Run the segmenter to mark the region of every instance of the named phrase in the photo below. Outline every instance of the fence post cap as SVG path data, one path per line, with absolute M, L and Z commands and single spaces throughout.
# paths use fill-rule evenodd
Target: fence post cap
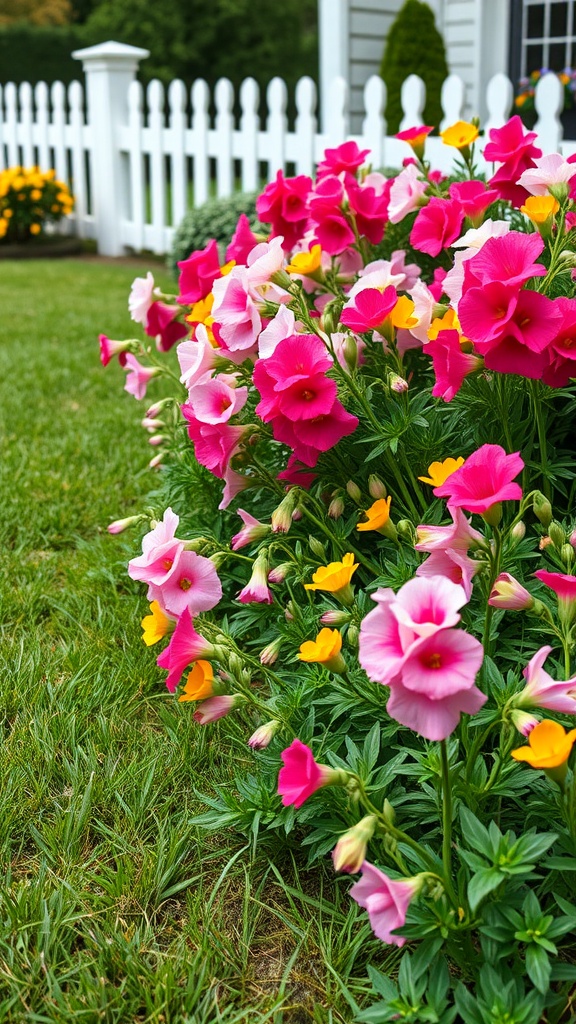
M 72 58 L 83 61 L 84 65 L 94 65 L 98 63 L 114 66 L 119 69 L 135 69 L 139 61 L 147 58 L 151 55 L 149 50 L 114 41 L 107 41 L 96 45 L 73 51 Z

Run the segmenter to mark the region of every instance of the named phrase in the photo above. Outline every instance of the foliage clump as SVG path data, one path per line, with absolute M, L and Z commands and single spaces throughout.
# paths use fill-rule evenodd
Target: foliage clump
M 424 123 L 437 126 L 442 118 L 440 95 L 442 84 L 449 74 L 443 38 L 436 27 L 433 12 L 427 3 L 417 0 L 406 0 L 391 27 L 386 43 L 380 73 L 386 84 L 387 94 L 386 119 L 389 135 L 399 131 L 403 113 L 401 105 L 401 85 L 410 74 L 415 74 L 422 78 L 426 86 L 426 104 L 424 112 Z
M 214 198 L 198 207 L 189 210 L 176 230 L 171 251 L 168 258 L 168 266 L 176 275 L 178 262 L 184 260 L 193 252 L 204 248 L 211 239 L 217 240 L 223 258 L 227 246 L 230 242 L 235 230 L 239 216 L 244 213 L 248 218 L 253 231 L 264 230 L 259 223 L 256 211 L 257 192 L 238 192 L 228 197 Z

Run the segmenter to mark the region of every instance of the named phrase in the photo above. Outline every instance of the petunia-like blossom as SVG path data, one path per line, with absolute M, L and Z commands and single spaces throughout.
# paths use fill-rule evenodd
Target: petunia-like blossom
M 435 340 L 430 340 L 425 347 L 426 354 L 431 355 L 435 381 L 432 391 L 432 395 L 441 399 L 446 402 L 451 402 L 460 389 L 466 377 L 482 368 L 483 360 L 478 356 L 463 350 L 460 341 L 460 336 L 457 330 L 441 330 Z
M 184 548 L 183 542 L 177 539 L 175 534 L 179 524 L 179 518 L 170 507 L 165 510 L 163 519 L 154 526 L 142 539 L 142 555 L 131 559 L 128 564 L 128 575 L 133 579 L 149 583 L 153 582 L 161 583 L 172 569 L 175 560 Z
M 427 205 L 419 211 L 410 234 L 410 244 L 416 249 L 434 257 L 438 256 L 442 250 L 452 244 L 459 236 L 464 214 L 460 203 L 455 199 L 445 199 L 438 197 L 432 197 Z
M 576 168 L 559 153 L 548 153 L 534 160 L 534 167 L 524 170 L 518 180 L 518 184 L 534 196 L 545 196 L 556 186 L 565 186 L 567 196 L 569 184 L 576 174 Z
M 543 251 L 545 243 L 541 236 L 537 233 L 528 234 L 515 231 L 508 231 L 503 234 L 487 238 L 477 254 L 466 264 L 466 280 L 471 282 L 467 287 L 477 285 L 484 286 L 498 281 L 509 287 L 520 287 L 533 277 L 546 275 L 546 269 L 543 264 L 536 262 Z
M 411 148 L 418 159 L 422 160 L 424 155 L 425 143 L 428 136 L 433 130 L 433 126 L 426 126 L 422 125 L 409 128 L 397 133 L 395 137 L 401 141 L 405 141 Z
M 393 934 L 395 930 L 403 926 L 406 920 L 407 911 L 410 903 L 420 890 L 423 881 L 417 877 L 394 880 L 365 860 L 361 867 L 362 878 L 351 887 L 350 895 L 363 909 L 367 910 L 371 928 L 376 937 L 388 944 L 402 947 L 406 941 L 404 937 Z
M 556 681 L 544 670 L 543 666 L 545 661 L 553 649 L 549 646 L 542 646 L 533 656 L 523 671 L 523 675 L 526 681 L 526 685 L 522 691 L 514 697 L 514 704 L 518 707 L 533 707 L 542 708 L 565 714 L 576 715 L 576 677 L 563 681 Z
M 239 508 L 237 512 L 242 521 L 243 525 L 240 531 L 232 537 L 231 544 L 231 549 L 235 551 L 242 547 L 260 540 L 270 532 L 271 528 L 270 524 L 263 523 L 244 510 Z
M 472 579 L 481 566 L 480 562 L 469 557 L 464 550 L 448 548 L 444 550 L 435 550 L 429 556 L 416 570 L 416 576 L 442 576 L 463 588 L 468 602 L 472 592 Z
M 278 786 L 278 792 L 281 797 L 284 806 L 292 805 L 298 808 L 319 789 L 328 785 L 346 785 L 348 778 L 347 773 L 316 762 L 312 751 L 296 737 L 291 745 L 281 753 L 283 768 L 279 771 Z
M 197 383 L 190 389 L 187 403 L 199 423 L 216 424 L 227 422 L 244 407 L 248 396 L 248 387 L 237 387 L 237 378 L 233 375 L 220 374 L 215 377 L 202 380 Z
M 179 617 L 186 608 L 194 615 L 200 612 L 207 611 L 216 606 L 222 597 L 222 586 L 213 562 L 209 559 L 192 551 L 182 550 L 178 555 L 171 569 L 161 583 L 149 582 L 149 599 L 158 600 L 169 614 Z
M 130 314 L 132 320 L 146 327 L 148 311 L 153 302 L 154 280 L 152 273 L 148 272 L 145 278 L 136 277 L 132 284 L 128 302 L 128 306 Z
M 567 763 L 573 745 L 576 741 L 576 729 L 572 729 L 567 733 L 563 726 L 556 722 L 545 719 L 532 729 L 528 737 L 529 745 L 512 751 L 511 756 L 518 761 L 525 761 L 534 768 L 549 771 L 553 778 L 561 779 L 565 776 Z
M 500 445 L 485 444 L 469 456 L 461 467 L 453 473 L 443 485 L 434 489 L 434 494 L 438 497 L 448 497 L 448 508 L 462 508 L 468 511 L 482 514 L 488 512 L 491 507 L 505 500 L 521 500 L 522 492 L 520 485 L 512 481 L 524 469 L 524 463 L 519 452 L 508 455 Z
M 306 590 L 320 590 L 338 595 L 343 594 L 347 595 L 349 590 L 352 576 L 360 564 L 355 562 L 353 553 L 348 553 L 343 556 L 342 561 L 330 563 L 326 566 L 322 566 L 314 573 L 312 578 L 313 582 L 304 585 Z
M 420 524 L 416 530 L 416 539 L 415 550 L 425 552 L 442 551 L 448 548 L 466 551 L 472 547 L 484 546 L 484 537 L 471 526 L 469 521 L 460 508 L 449 507 L 448 509 L 453 521 L 451 526 Z
M 415 164 L 408 164 L 394 180 L 390 189 L 388 209 L 388 217 L 391 223 L 399 223 L 408 214 L 419 208 L 422 203 L 422 199 L 428 188 L 428 182 L 424 180 Z
M 296 322 L 294 313 L 285 305 L 281 304 L 276 314 L 261 332 L 258 339 L 258 354 L 261 359 L 265 359 L 274 354 L 276 348 L 280 342 L 295 335 L 296 331 Z
M 381 532 L 384 536 L 390 534 L 390 508 L 392 499 L 390 495 L 389 497 L 377 499 L 364 513 L 367 517 L 366 521 L 358 523 L 356 529 L 360 532 L 376 531 Z M 395 527 L 392 528 L 395 534 Z
M 475 224 L 479 222 L 488 206 L 498 198 L 498 194 L 496 190 L 486 188 L 485 183 L 477 180 L 467 180 L 459 182 L 453 182 L 449 187 L 449 196 L 460 204 L 464 215 Z
M 198 660 L 194 664 L 191 670 L 188 674 L 182 691 L 178 698 L 179 702 L 185 702 L 202 700 L 214 695 L 214 675 L 213 668 L 210 662 L 203 660 Z
M 460 150 L 467 150 L 470 145 L 478 138 L 479 132 L 477 125 L 460 120 L 439 133 L 445 145 L 451 146 Z
M 456 458 L 448 457 L 442 462 L 434 461 L 428 467 L 429 477 L 419 476 L 418 479 L 433 486 L 440 486 L 465 462 L 464 457 L 460 456 Z
M 169 644 L 157 659 L 157 666 L 168 670 L 166 685 L 170 692 L 175 692 L 186 667 L 199 660 L 209 660 L 215 657 L 218 650 L 194 629 L 190 611 L 186 608 L 181 614 Z
M 124 389 L 130 394 L 139 400 L 145 397 L 148 384 L 152 378 L 160 374 L 161 371 L 159 367 L 147 367 L 140 363 L 132 353 L 127 353 L 125 356 L 124 368 L 127 373 Z
M 152 303 L 148 310 L 147 323 L 145 329 L 149 337 L 155 338 L 158 350 L 164 352 L 169 351 L 175 343 L 186 337 L 189 332 L 188 327 L 177 319 L 181 311 L 180 306 L 176 305 L 169 305 L 159 301 Z
M 235 266 L 229 274 L 215 281 L 213 286 L 214 302 L 212 312 L 219 329 L 219 336 L 231 352 L 250 350 L 256 344 L 262 325 L 262 321 L 255 301 L 250 293 L 250 284 L 248 276 L 248 268 L 243 266 Z
M 367 288 L 362 290 L 346 304 L 342 311 L 340 319 L 344 325 L 361 334 L 373 330 L 377 330 L 383 326 L 397 302 L 397 294 L 395 288 L 389 286 L 383 292 L 375 288 Z
M 391 689 L 386 708 L 388 713 L 393 719 L 427 739 L 437 741 L 448 738 L 458 726 L 461 714 L 475 715 L 485 704 L 487 697 L 473 683 L 482 661 L 483 652 L 479 641 L 474 641 L 479 647 L 473 648 L 471 644 L 467 654 L 475 656 L 475 662 L 470 662 L 464 651 L 460 652 L 462 668 L 468 662 L 468 677 L 461 673 L 461 678 L 467 678 L 471 685 L 448 695 L 441 699 L 424 693 L 416 693 L 403 685 L 402 678 L 397 679 Z M 449 650 L 449 642 L 447 639 L 443 650 L 446 657 Z M 446 632 L 458 635 L 458 629 Z M 456 652 L 452 652 L 456 664 Z
M 360 150 L 355 141 L 348 141 L 335 148 L 329 148 L 325 150 L 323 158 L 317 166 L 317 175 L 319 179 L 329 174 L 338 175 L 343 172 L 355 173 L 365 162 L 370 153 L 369 149 Z
M 126 355 L 133 343 L 130 341 L 125 341 L 113 340 L 103 334 L 99 334 L 100 359 L 103 366 L 105 367 L 109 364 L 113 357 L 117 355 L 120 366 L 124 366 L 126 362 Z
M 273 602 L 273 595 L 268 586 L 268 555 L 265 550 L 258 555 L 253 564 L 251 577 L 248 583 L 238 595 L 238 600 L 242 603 L 267 603 L 269 604 Z
M 217 242 L 212 238 L 204 249 L 193 252 L 187 259 L 178 263 L 180 273 L 179 278 L 179 302 L 186 304 L 193 304 L 206 297 L 212 289 L 213 283 L 220 275 L 220 266 Z
M 387 179 L 378 172 L 373 172 L 365 177 L 361 184 L 352 179 L 347 181 L 347 193 L 350 210 L 354 213 L 358 233 L 368 239 L 373 246 L 379 244 L 382 240 L 388 217 L 389 196 L 392 184 L 391 179 Z
M 557 597 L 559 612 L 562 618 L 570 623 L 576 616 L 576 576 L 542 570 L 538 570 L 534 574 L 541 582 L 554 591 Z
M 211 697 L 201 703 L 193 714 L 194 721 L 201 725 L 206 725 L 228 715 L 233 708 L 238 703 L 240 695 L 235 694 L 231 695 L 219 695 Z
M 180 381 L 189 389 L 199 382 L 209 378 L 216 363 L 217 352 L 209 342 L 205 325 L 199 325 L 196 330 L 194 340 L 188 340 L 180 343 L 177 348 L 177 356 L 181 371 Z
M 488 599 L 488 604 L 494 607 L 510 610 L 525 610 L 534 606 L 534 599 L 530 593 L 509 573 L 504 572 L 499 574 L 494 583 Z
M 242 213 L 239 217 L 235 230 L 230 243 L 226 251 L 226 261 L 229 262 L 233 260 L 236 264 L 245 265 L 249 254 L 258 243 L 258 239 L 251 229 L 249 220 L 246 214 Z
M 501 128 L 492 128 L 489 133 L 489 141 L 484 148 L 484 158 L 488 161 L 500 163 L 510 163 L 514 161 L 518 164 L 527 157 L 532 160 L 541 156 L 543 152 L 532 144 L 538 138 L 535 132 L 527 131 L 519 115 L 514 115 Z
M 282 236 L 284 249 L 288 251 L 292 250 L 305 233 L 308 221 L 309 205 L 309 198 L 312 187 L 312 181 L 310 177 L 303 175 L 285 179 L 283 172 L 279 170 L 274 181 L 269 183 L 257 200 L 256 208 L 260 221 L 272 224 L 272 236 Z

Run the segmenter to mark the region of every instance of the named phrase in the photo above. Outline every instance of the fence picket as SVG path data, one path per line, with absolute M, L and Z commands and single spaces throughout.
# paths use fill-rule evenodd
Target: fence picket
M 128 92 L 128 119 L 127 146 L 129 162 L 132 235 L 130 244 L 137 250 L 144 249 L 145 197 L 144 172 L 144 157 L 142 137 L 143 129 L 143 89 L 141 83 L 136 80 L 131 83 Z
M 564 88 L 555 73 L 548 73 L 539 80 L 536 88 L 534 101 L 536 110 L 539 116 L 534 129 L 538 136 L 538 143 L 544 152 L 554 152 L 558 150 L 563 137 L 563 128 L 559 117 L 564 105 Z
M 147 149 L 150 161 L 151 233 L 151 245 L 152 251 L 161 254 L 165 251 L 164 240 L 164 228 L 166 221 L 166 188 L 165 157 L 163 141 L 164 101 L 164 89 L 162 84 L 157 78 L 149 83 L 147 91 L 148 115 L 148 129 L 149 145 Z
M 286 144 L 287 122 L 286 112 L 287 102 L 287 86 L 281 78 L 275 77 L 269 83 L 266 94 L 268 107 L 267 128 L 269 149 L 268 154 L 268 180 L 274 178 L 278 170 L 284 170 L 286 163 Z
M 18 117 L 16 85 L 10 81 L 5 87 L 6 125 L 6 138 L 8 157 L 8 165 L 13 166 L 21 164 L 17 136 Z
M 71 185 L 75 200 L 75 209 L 74 216 L 79 236 L 86 237 L 86 221 L 88 213 L 88 202 L 85 166 L 84 131 L 83 90 L 79 81 L 72 81 L 68 89 L 68 97 L 72 143 L 71 147 L 72 175 Z
M 484 127 L 485 138 L 488 139 L 490 130 L 494 128 L 500 128 L 508 119 L 513 106 L 514 96 L 514 90 L 511 82 L 504 74 L 498 73 L 492 77 L 488 85 L 486 94 L 488 113 L 488 117 Z
M 234 128 L 233 108 L 234 104 L 234 91 L 231 81 L 222 77 L 216 84 L 215 92 L 216 117 L 214 134 L 216 165 L 216 185 L 218 197 L 229 196 L 234 190 L 234 182 L 232 152 L 232 136 Z
M 36 84 L 34 95 L 36 111 L 36 128 L 38 152 L 38 163 L 42 171 L 50 170 L 51 165 L 50 159 L 49 138 L 49 94 L 48 85 L 42 81 Z
M 209 87 L 203 79 L 197 79 L 193 84 L 191 93 L 193 113 L 190 154 L 193 158 L 194 191 L 193 200 L 194 206 L 202 205 L 209 198 L 209 148 L 208 143 L 210 122 L 208 113 L 210 100 Z
M 187 125 L 186 106 L 187 101 L 185 84 L 180 80 L 175 80 L 169 85 L 168 98 L 170 110 L 170 146 L 171 168 L 171 224 L 177 226 L 182 219 L 187 207 L 187 184 L 185 144 L 185 133 Z
M 369 148 L 371 152 L 370 161 L 374 169 L 381 168 L 384 163 L 384 139 L 386 132 L 386 124 L 383 112 L 386 104 L 386 87 L 382 77 L 373 74 L 368 80 L 364 88 L 364 105 L 366 112 L 362 127 L 363 140 L 366 148 Z
M 444 116 L 440 125 L 441 131 L 454 124 L 463 118 L 466 97 L 464 81 L 456 74 L 450 74 L 443 84 L 441 91 L 441 104 Z
M 417 127 L 424 124 L 424 117 L 423 113 L 426 100 L 426 89 L 425 84 L 421 78 L 415 74 L 411 74 L 403 83 L 401 89 L 401 104 L 404 115 L 400 124 L 400 130 L 405 130 L 413 127 Z
M 259 174 L 258 141 L 260 123 L 258 114 L 260 93 L 258 83 L 250 77 L 243 81 L 240 90 L 240 102 L 241 112 L 239 132 L 235 133 L 235 138 L 238 142 L 238 150 L 236 154 L 241 162 L 241 186 L 243 191 L 256 191 L 259 186 Z
M 21 136 L 21 143 L 22 159 L 24 167 L 32 167 L 36 162 L 34 157 L 33 134 L 33 116 L 32 101 L 33 93 L 31 84 L 27 81 L 20 84 L 19 93 L 20 120 Z
M 313 175 L 315 154 L 314 149 L 315 137 L 317 133 L 317 120 L 316 116 L 317 102 L 317 92 L 315 83 L 310 77 L 306 76 L 299 80 L 296 86 L 295 99 L 297 112 L 295 124 L 294 142 L 295 148 L 294 159 L 296 174 Z

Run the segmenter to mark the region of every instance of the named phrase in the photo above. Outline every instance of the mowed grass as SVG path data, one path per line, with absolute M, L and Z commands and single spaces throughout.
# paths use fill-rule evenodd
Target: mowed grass
M 386 948 L 372 941 L 365 918 L 347 897 L 348 879 L 336 881 L 329 867 L 298 871 L 298 845 L 254 850 L 244 837 L 231 831 L 209 836 L 191 822 L 204 807 L 196 794 L 232 779 L 232 758 L 247 757 L 244 730 L 228 720 L 203 729 L 193 723 L 190 705 L 180 705 L 167 694 L 152 651 L 142 645 L 139 622 L 146 609 L 143 588 L 128 579 L 125 564 L 137 548 L 134 535 L 108 536 L 107 522 L 139 509 L 156 480 L 147 467 L 149 450 L 139 422 L 145 408 L 123 392 L 123 372 L 114 364 L 103 370 L 98 359 L 97 332 L 123 338 L 134 333 L 125 306 L 131 281 L 145 266 L 83 260 L 0 264 L 0 758 L 0 1022 L 188 1022 L 194 1024 L 249 1022 L 349 1022 L 366 991 L 366 959 L 386 967 Z M 154 269 L 158 281 L 170 284 L 161 267 Z

